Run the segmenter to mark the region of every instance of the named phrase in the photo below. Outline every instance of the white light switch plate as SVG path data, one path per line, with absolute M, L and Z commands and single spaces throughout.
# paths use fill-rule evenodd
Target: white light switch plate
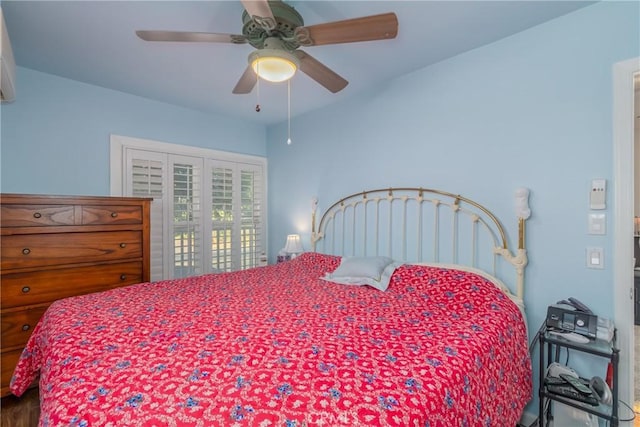
M 606 234 L 606 214 L 602 213 L 588 213 L 588 234 L 595 235 L 602 235 Z
M 587 247 L 586 254 L 587 267 L 594 269 L 604 269 L 604 252 L 603 248 L 599 247 Z

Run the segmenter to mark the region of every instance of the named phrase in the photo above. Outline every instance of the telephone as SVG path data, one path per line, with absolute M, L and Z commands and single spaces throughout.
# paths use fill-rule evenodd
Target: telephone
M 607 405 L 611 405 L 613 400 L 612 393 L 609 387 L 605 381 L 601 377 L 595 376 L 590 381 L 589 386 L 601 403 Z
M 579 377 L 578 373 L 574 369 L 556 362 L 549 364 L 546 372 L 545 383 L 555 387 L 559 386 L 564 388 L 581 390 L 580 393 L 585 396 L 584 390 L 580 385 L 588 387 L 591 393 L 587 393 L 585 397 L 591 394 L 600 403 L 607 405 L 611 405 L 613 399 L 611 390 L 605 381 L 601 377 L 595 376 L 589 380 L 584 379 Z M 579 384 L 574 384 L 577 382 L 570 379 L 575 378 Z
M 580 377 L 574 369 L 556 362 L 552 362 L 547 368 L 546 375 L 547 378 L 560 378 L 561 375 L 570 375 L 576 378 Z
M 591 339 L 596 339 L 598 324 L 598 319 L 589 308 L 577 299 L 571 297 L 566 300 L 559 301 L 554 305 L 549 305 L 546 320 L 546 326 L 550 329 L 564 331 L 581 335 Z
M 563 304 L 568 305 L 572 307 L 574 307 L 575 310 L 583 312 L 589 314 L 594 314 L 592 310 L 590 309 L 584 304 L 575 298 L 571 297 L 570 297 L 566 300 L 562 300 L 557 302 L 556 304 Z

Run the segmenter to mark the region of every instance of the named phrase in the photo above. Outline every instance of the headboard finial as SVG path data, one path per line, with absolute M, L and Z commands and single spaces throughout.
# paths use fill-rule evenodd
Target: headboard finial
M 530 191 L 526 188 L 522 187 L 515 190 L 515 208 L 517 217 L 522 218 L 526 220 L 530 217 L 531 213 L 528 200 Z

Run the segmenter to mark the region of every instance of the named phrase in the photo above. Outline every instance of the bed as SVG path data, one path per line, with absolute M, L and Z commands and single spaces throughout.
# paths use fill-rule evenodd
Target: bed
M 14 372 L 10 390 L 19 397 L 39 374 L 42 425 L 94 426 L 151 425 L 361 426 L 384 425 L 423 426 L 515 426 L 531 396 L 531 365 L 522 297 L 526 252 L 524 248 L 524 213 L 520 218 L 518 250 L 510 251 L 503 227 L 486 208 L 462 196 L 420 188 L 365 191 L 342 199 L 328 208 L 316 228 L 315 202 L 313 206 L 311 239 L 314 250 L 287 262 L 247 270 L 141 284 L 62 300 L 52 304 L 36 327 Z M 495 277 L 502 263 L 515 267 L 513 289 Z M 466 267 L 459 264 L 461 258 L 472 260 Z M 469 244 L 461 244 L 464 233 L 470 237 Z M 489 272 L 481 267 L 482 262 L 491 267 Z

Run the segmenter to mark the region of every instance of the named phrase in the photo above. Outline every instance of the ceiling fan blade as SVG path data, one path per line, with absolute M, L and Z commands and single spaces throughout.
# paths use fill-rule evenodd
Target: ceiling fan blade
M 299 43 L 304 46 L 312 46 L 367 41 L 396 38 L 398 29 L 398 20 L 394 12 L 344 20 L 296 28 L 295 33 L 296 38 Z
M 242 3 L 246 11 L 256 23 L 262 27 L 266 31 L 272 31 L 276 26 L 276 21 L 267 0 L 241 0 Z
M 348 85 L 348 81 L 343 78 L 320 62 L 302 50 L 297 50 L 293 52 L 300 60 L 300 70 L 317 82 L 333 93 L 338 92 Z
M 202 42 L 225 43 L 242 44 L 247 43 L 245 36 L 241 35 L 216 33 L 196 32 L 166 31 L 136 31 L 137 36 L 143 40 L 157 42 Z
M 257 79 L 257 75 L 253 70 L 250 63 L 246 68 L 244 72 L 237 83 L 232 92 L 234 94 L 247 94 L 251 92 L 256 83 Z

